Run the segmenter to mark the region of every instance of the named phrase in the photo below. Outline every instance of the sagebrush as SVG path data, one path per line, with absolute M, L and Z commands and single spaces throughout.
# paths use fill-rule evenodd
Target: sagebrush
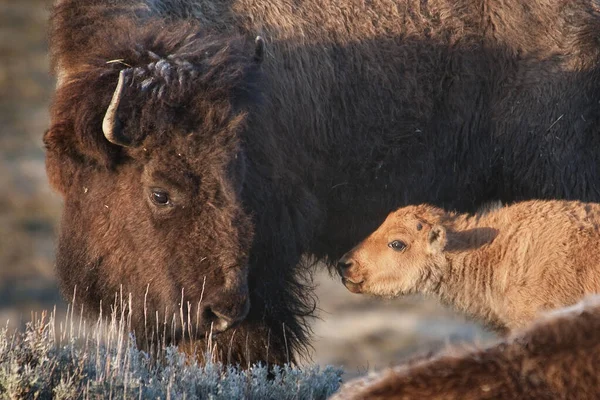
M 0 330 L 0 398 L 15 399 L 102 399 L 106 398 L 119 399 L 129 398 L 154 399 L 325 399 L 339 389 L 342 370 L 328 366 L 322 370 L 317 366 L 301 368 L 287 364 L 282 366 L 254 365 L 246 369 L 210 361 L 210 355 L 203 358 L 209 360 L 202 364 L 180 352 L 173 346 L 163 346 L 155 357 L 136 348 L 134 335 L 127 331 L 127 318 L 117 318 L 120 313 L 116 312 L 107 322 L 101 318 L 91 326 L 82 317 L 77 320 L 72 311 L 63 322 L 58 322 L 55 313 L 34 318 L 24 331 L 11 331 L 7 328 Z

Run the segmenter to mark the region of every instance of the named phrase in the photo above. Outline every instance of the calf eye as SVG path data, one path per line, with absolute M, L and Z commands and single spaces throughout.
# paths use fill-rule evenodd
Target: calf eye
M 402 251 L 406 248 L 406 244 L 403 242 L 398 240 L 394 240 L 388 244 L 389 247 L 396 251 Z
M 168 193 L 162 190 L 154 189 L 151 193 L 151 200 L 157 205 L 162 206 L 167 205 L 171 202 L 170 201 Z

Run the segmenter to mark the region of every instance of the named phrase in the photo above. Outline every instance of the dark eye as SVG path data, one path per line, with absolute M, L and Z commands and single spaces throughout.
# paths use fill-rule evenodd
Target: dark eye
M 154 189 L 156 190 L 152 190 L 151 194 L 151 198 L 154 204 L 162 206 L 167 205 L 171 202 L 170 201 L 169 196 L 167 192 L 160 190 Z
M 402 251 L 406 248 L 406 244 L 403 242 L 398 240 L 394 240 L 388 244 L 389 247 L 396 251 Z

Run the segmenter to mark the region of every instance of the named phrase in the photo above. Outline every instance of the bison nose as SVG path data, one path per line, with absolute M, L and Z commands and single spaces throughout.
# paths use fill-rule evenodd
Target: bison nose
M 214 315 L 217 317 L 213 323 L 213 332 L 223 332 L 232 327 L 239 322 L 229 316 L 220 313 L 213 310 Z
M 344 277 L 345 272 L 351 268 L 353 264 L 353 261 L 344 257 L 343 258 L 339 260 L 337 266 L 338 272 L 341 277 Z
M 213 306 L 209 306 L 205 315 L 208 315 L 212 324 L 212 329 L 214 333 L 218 333 L 223 332 L 236 326 L 244 320 L 249 312 L 250 303 L 247 299 L 241 308 L 237 311 L 224 311 Z

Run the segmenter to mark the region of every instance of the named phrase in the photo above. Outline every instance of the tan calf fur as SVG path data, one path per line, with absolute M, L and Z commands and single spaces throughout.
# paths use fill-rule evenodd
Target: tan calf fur
M 600 296 L 593 296 L 577 305 L 547 315 L 534 323 L 527 329 L 488 347 L 480 349 L 466 349 L 450 348 L 432 357 L 414 360 L 376 375 L 357 379 L 344 385 L 331 400 L 372 399 L 402 400 L 441 399 L 447 400 L 520 399 L 600 399 L 600 375 L 598 371 L 600 358 Z
M 528 201 L 489 211 L 484 214 L 469 215 L 452 213 L 428 205 L 408 206 L 391 213 L 380 227 L 362 242 L 340 259 L 339 271 L 345 285 L 350 291 L 381 296 L 395 296 L 414 293 L 434 294 L 444 303 L 452 306 L 500 331 L 523 327 L 541 311 L 574 304 L 586 294 L 600 292 L 600 205 L 571 201 Z

